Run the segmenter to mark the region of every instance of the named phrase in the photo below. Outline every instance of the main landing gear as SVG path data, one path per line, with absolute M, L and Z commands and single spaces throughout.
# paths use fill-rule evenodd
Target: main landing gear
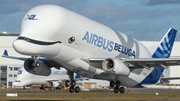
M 119 90 L 121 92 L 119 93 L 124 93 L 125 92 L 125 88 L 124 87 L 120 87 L 121 85 L 121 83 L 118 79 L 116 82 L 112 81 L 110 81 L 110 87 L 114 88 L 114 93 L 118 93 Z
M 81 92 L 80 91 L 80 87 L 78 86 L 76 86 L 76 81 L 74 79 L 74 73 L 72 71 L 68 71 L 67 74 L 69 75 L 70 81 L 68 80 L 65 81 L 65 86 L 68 87 L 69 87 L 69 92 L 72 93 L 75 91 L 77 93 Z

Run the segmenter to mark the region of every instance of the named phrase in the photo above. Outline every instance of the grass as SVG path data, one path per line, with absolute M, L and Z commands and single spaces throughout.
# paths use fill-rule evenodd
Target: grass
M 1 95 L 0 97 L 0 101 L 17 100 L 17 101 L 22 100 L 49 100 L 51 101 L 56 100 L 63 101 L 67 100 L 80 101 L 91 101 L 89 100 L 96 101 L 147 101 L 160 100 L 158 101 L 165 100 L 170 100 L 168 101 L 175 100 L 180 100 L 180 93 L 159 93 L 159 95 L 155 95 L 154 93 L 148 94 L 149 93 L 143 94 L 128 94 L 130 93 L 119 94 L 121 93 L 115 94 L 111 91 L 112 92 L 104 91 L 103 95 L 102 93 L 97 93 L 98 89 L 97 91 L 86 92 L 82 92 L 78 94 L 70 94 L 69 95 L 68 90 L 58 90 L 52 93 L 65 93 L 63 94 L 48 94 L 53 92 L 49 91 L 14 91 L 8 91 L 8 93 L 36 93 L 33 95 L 18 95 L 18 97 L 6 97 L 5 95 Z M 48 93 L 44 95 L 35 95 L 39 93 Z M 2 94 L 7 93 L 7 91 L 2 91 L 4 92 L 0 92 Z M 101 92 L 103 92 L 102 90 Z

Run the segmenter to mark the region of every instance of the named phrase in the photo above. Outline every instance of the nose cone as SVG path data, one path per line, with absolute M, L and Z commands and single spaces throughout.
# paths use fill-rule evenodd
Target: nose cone
M 12 83 L 14 84 L 12 85 L 17 86 L 17 83 L 15 82 Z
M 14 41 L 13 44 L 13 48 L 19 53 L 25 55 L 37 55 L 38 56 L 43 55 L 46 50 L 47 46 L 45 45 L 40 45 L 29 42 L 25 40 L 22 40 L 18 39 Z
M 13 85 L 16 87 L 20 87 L 25 85 L 22 85 L 20 80 L 15 80 L 13 83 Z
M 19 53 L 24 54 L 26 50 L 26 49 L 23 48 L 24 44 L 23 46 L 24 43 L 23 40 L 15 40 L 13 43 L 13 47 L 15 50 L 16 51 Z

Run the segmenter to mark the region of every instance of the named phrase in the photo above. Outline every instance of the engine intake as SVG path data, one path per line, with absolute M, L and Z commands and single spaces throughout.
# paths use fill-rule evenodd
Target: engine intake
M 102 64 L 102 66 L 105 71 L 110 73 L 113 74 L 121 76 L 128 76 L 130 72 L 130 70 L 123 62 L 118 59 L 110 58 L 108 58 L 104 60 Z
M 52 73 L 51 72 L 50 66 L 49 68 L 46 64 L 39 60 L 37 60 L 38 64 L 38 66 L 34 66 L 34 61 L 33 60 L 29 58 L 30 59 L 27 59 L 24 63 L 24 67 L 26 71 L 32 74 L 44 76 L 48 76 Z

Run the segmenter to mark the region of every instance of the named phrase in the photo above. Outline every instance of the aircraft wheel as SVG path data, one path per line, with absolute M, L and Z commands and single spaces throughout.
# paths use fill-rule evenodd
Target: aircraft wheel
M 40 65 L 37 61 L 36 66 L 37 67 L 41 66 Z
M 124 93 L 125 92 L 125 88 L 124 87 L 120 87 L 119 91 L 120 89 L 120 93 Z
M 120 88 L 115 87 L 114 89 L 114 93 L 118 93 L 119 89 Z
M 117 82 L 116 80 L 116 87 L 118 87 L 119 88 L 121 84 L 122 83 L 118 80 Z
M 69 87 L 69 92 L 72 93 L 74 92 L 74 87 L 72 86 Z
M 71 86 L 75 86 L 76 85 L 76 81 L 75 80 L 71 80 Z
M 45 86 L 41 85 L 40 89 L 44 89 L 44 87 Z
M 60 84 L 57 88 L 56 86 L 56 89 L 61 89 L 61 85 Z
M 80 87 L 78 86 L 75 87 L 75 92 L 78 93 L 80 92 Z
M 114 81 L 110 81 L 110 87 L 112 87 L 113 88 L 115 84 L 115 82 Z
M 68 80 L 65 81 L 65 86 L 68 87 L 70 86 L 70 81 Z

